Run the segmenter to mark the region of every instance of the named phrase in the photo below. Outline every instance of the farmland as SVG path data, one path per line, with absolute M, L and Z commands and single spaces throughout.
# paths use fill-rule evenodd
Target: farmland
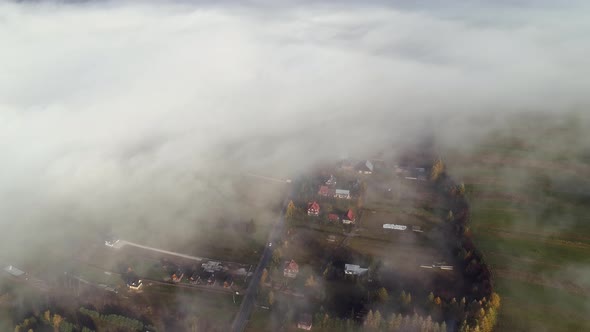
M 568 121 L 560 125 L 539 125 L 540 129 L 532 129 L 523 122 L 518 122 L 506 130 L 486 139 L 475 151 L 458 151 L 448 154 L 449 173 L 456 178 L 465 182 L 472 211 L 472 229 L 477 245 L 484 253 L 493 270 L 497 290 L 503 298 L 503 305 L 500 313 L 498 331 L 569 331 L 590 329 L 590 320 L 587 315 L 590 301 L 590 285 L 588 277 L 590 258 L 590 225 L 588 221 L 590 196 L 590 183 L 587 179 L 590 169 L 587 158 L 570 142 L 575 142 L 584 134 Z M 551 134 L 555 141 L 548 144 L 541 138 Z M 565 147 L 573 147 L 568 152 Z

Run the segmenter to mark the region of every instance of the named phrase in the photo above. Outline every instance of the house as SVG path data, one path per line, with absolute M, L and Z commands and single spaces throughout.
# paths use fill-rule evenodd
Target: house
M 299 267 L 297 263 L 293 260 L 289 261 L 288 260 L 285 264 L 284 271 L 284 277 L 295 278 L 297 275 L 299 271 Z
M 25 272 L 11 265 L 10 265 L 6 267 L 5 266 L 4 271 L 10 274 L 15 277 L 19 277 L 25 274 Z
M 176 283 L 180 282 L 183 278 L 184 277 L 184 273 L 181 268 L 178 268 L 171 276 L 171 281 Z
M 125 281 L 128 288 L 132 290 L 139 290 L 143 287 L 142 281 L 134 272 L 130 271 L 126 273 L 125 277 Z
M 298 321 L 297 327 L 299 328 L 297 329 L 309 330 L 307 331 L 311 330 L 312 326 L 312 318 L 311 314 L 303 314 Z
M 330 190 L 328 186 L 320 186 L 318 193 L 320 196 L 324 196 L 325 197 L 329 196 L 330 192 Z
M 327 241 L 332 243 L 335 242 L 336 242 L 336 236 L 334 235 L 330 235 L 327 237 Z
M 197 271 L 195 271 L 191 276 L 189 279 L 189 282 L 192 284 L 199 284 L 201 283 L 201 279 Z
M 345 215 L 343 216 L 342 221 L 345 224 L 349 224 L 354 223 L 356 218 L 352 209 L 349 209 Z
M 418 167 L 404 166 L 395 165 L 395 173 L 399 176 L 404 178 L 408 180 L 413 180 L 426 181 L 428 178 L 428 173 L 426 172 L 426 168 L 422 167 Z
M 359 164 L 356 169 L 357 169 L 358 173 L 363 174 L 372 174 L 374 170 L 374 166 L 372 162 L 368 160 L 366 160 L 366 161 Z
M 348 190 L 340 189 L 336 189 L 335 192 L 334 197 L 336 198 L 349 199 L 351 198 L 350 191 Z
M 336 183 L 336 178 L 331 174 L 327 180 L 325 181 L 325 185 L 327 186 L 331 186 L 336 185 L 337 181 Z
M 314 201 L 315 202 L 310 202 L 308 205 L 307 214 L 310 216 L 318 216 L 320 211 L 320 207 L 318 203 Z
M 210 273 L 208 277 L 207 278 L 207 284 L 210 285 L 214 285 L 216 280 L 215 275 L 214 273 Z
M 105 236 L 105 242 L 104 240 L 105 246 L 111 247 L 114 247 L 119 241 L 119 239 L 113 235 L 112 234 Z
M 340 221 L 340 219 L 339 215 L 334 213 L 330 213 L 329 215 L 328 213 L 328 220 L 332 222 L 336 222 Z
M 224 288 L 228 288 L 232 287 L 234 283 L 233 279 L 229 274 L 225 279 L 223 286 Z
M 406 225 L 388 224 L 383 224 L 383 228 L 385 229 L 402 230 L 402 231 L 407 229 L 407 227 Z
M 361 275 L 367 272 L 368 270 L 368 268 L 362 268 L 358 265 L 349 264 L 345 264 L 345 275 Z
M 211 273 L 222 270 L 223 268 L 221 262 L 215 261 L 207 261 L 206 263 L 202 263 L 201 265 L 204 270 L 205 271 Z

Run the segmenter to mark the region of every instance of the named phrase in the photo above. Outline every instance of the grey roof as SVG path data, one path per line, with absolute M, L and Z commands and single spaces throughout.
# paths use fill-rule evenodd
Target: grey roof
M 338 194 L 343 195 L 349 195 L 350 193 L 350 191 L 348 190 L 340 189 L 336 189 L 335 192 L 335 194 L 340 195 Z
M 6 267 L 5 266 L 4 271 L 7 272 L 12 275 L 18 277 L 24 274 L 25 272 L 11 265 L 10 265 Z
M 358 275 L 368 271 L 368 268 L 362 268 L 358 265 L 349 264 L 345 264 L 345 269 L 346 273 L 350 274 L 354 274 Z
M 372 172 L 374 168 L 374 167 L 371 161 L 367 160 L 365 164 L 365 165 L 367 168 L 368 169 Z

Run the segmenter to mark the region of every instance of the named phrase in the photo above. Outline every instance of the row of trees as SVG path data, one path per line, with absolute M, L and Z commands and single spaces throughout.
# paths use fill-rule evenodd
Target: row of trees
M 119 315 L 113 314 L 105 315 L 101 314 L 97 311 L 88 309 L 82 307 L 78 310 L 82 313 L 90 317 L 94 320 L 97 325 L 103 324 L 107 324 L 115 326 L 118 328 L 121 328 L 134 331 L 140 331 L 144 329 L 144 324 L 140 321 L 134 319 Z
M 465 195 L 465 184 L 457 184 L 447 175 L 443 161 L 439 158 L 433 164 L 430 175 L 435 186 L 448 202 L 450 209 L 446 219 L 448 223 L 447 231 L 450 242 L 455 245 L 455 250 L 461 262 L 465 279 L 471 286 L 468 290 L 468 297 L 474 300 L 468 305 L 457 305 L 452 301 L 449 305 L 457 308 L 455 314 L 456 319 L 462 316 L 460 328 L 460 332 L 487 332 L 492 331 L 496 323 L 496 314 L 500 306 L 500 297 L 493 290 L 493 283 L 491 271 L 485 261 L 482 253 L 475 246 L 469 226 L 470 220 L 470 208 Z
M 70 322 L 64 317 L 58 314 L 52 314 L 50 310 L 46 310 L 43 314 L 39 319 L 35 316 L 33 316 L 26 318 L 20 323 L 15 326 L 14 331 L 17 332 L 32 332 L 36 329 L 44 327 L 41 326 L 48 326 L 53 327 L 54 332 L 72 332 L 76 331 L 87 332 L 95 332 L 87 327 L 80 327 Z

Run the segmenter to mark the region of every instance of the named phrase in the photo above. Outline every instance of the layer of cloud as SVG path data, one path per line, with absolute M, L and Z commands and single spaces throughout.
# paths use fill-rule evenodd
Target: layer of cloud
M 319 160 L 345 153 L 366 154 L 394 141 L 413 141 L 425 128 L 434 129 L 452 140 L 476 139 L 481 132 L 492 128 L 487 119 L 467 129 L 459 114 L 489 114 L 498 116 L 516 111 L 557 111 L 582 109 L 589 104 L 588 45 L 586 37 L 590 24 L 579 2 L 558 9 L 547 3 L 533 10 L 528 1 L 492 5 L 482 1 L 466 7 L 456 5 L 456 14 L 424 2 L 414 6 L 383 5 L 376 1 L 366 6 L 351 4 L 338 8 L 330 2 L 304 6 L 258 3 L 250 7 L 231 3 L 194 5 L 183 2 L 146 4 L 101 2 L 81 3 L 0 4 L 0 145 L 2 168 L 0 175 L 0 208 L 4 225 L 32 227 L 52 220 L 138 219 L 138 210 L 146 209 L 142 215 L 156 223 L 172 218 L 192 218 L 197 211 L 179 213 L 193 198 L 211 194 L 211 188 L 232 192 L 231 184 L 210 180 L 221 173 L 255 169 L 274 176 L 296 172 Z

